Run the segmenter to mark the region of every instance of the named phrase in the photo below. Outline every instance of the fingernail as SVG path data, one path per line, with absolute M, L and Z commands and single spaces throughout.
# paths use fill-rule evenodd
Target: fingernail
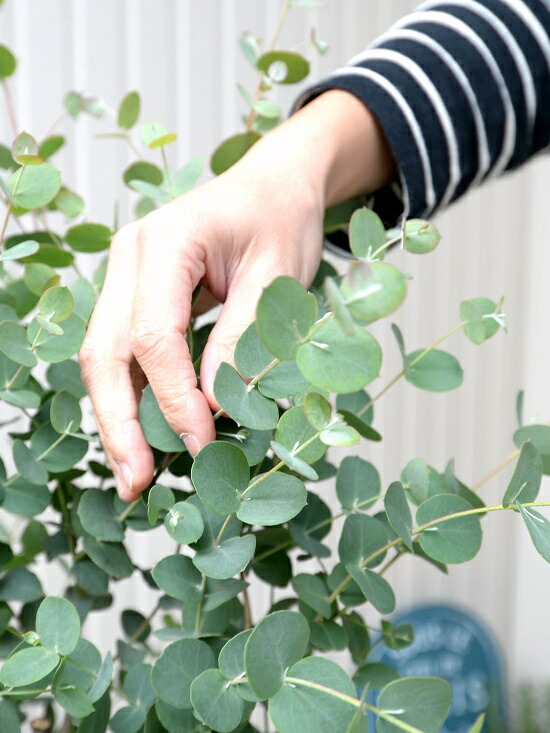
M 127 464 L 121 462 L 117 462 L 117 464 L 119 471 L 116 477 L 117 489 L 120 493 L 121 488 L 131 492 L 132 490 L 133 479 L 133 475 Z
M 200 444 L 196 436 L 190 433 L 180 433 L 180 439 L 182 439 L 185 444 L 187 449 L 191 456 L 195 457 L 197 455 L 201 448 Z

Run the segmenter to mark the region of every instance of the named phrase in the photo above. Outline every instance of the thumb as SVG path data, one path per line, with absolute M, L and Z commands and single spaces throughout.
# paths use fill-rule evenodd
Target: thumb
M 218 320 L 211 333 L 204 351 L 201 363 L 201 389 L 212 409 L 216 410 L 221 409 L 214 396 L 213 387 L 216 373 L 222 361 L 234 364 L 234 352 L 237 341 L 249 325 L 256 319 L 256 306 L 264 288 L 279 274 L 272 269 L 260 273 L 256 267 L 239 277 L 235 276 L 230 286 L 228 294 Z

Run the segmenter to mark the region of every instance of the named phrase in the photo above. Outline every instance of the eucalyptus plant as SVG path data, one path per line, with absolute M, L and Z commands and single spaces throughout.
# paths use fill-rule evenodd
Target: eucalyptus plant
M 234 364 L 222 363 L 215 380 L 217 438 L 192 459 L 162 415 L 150 386 L 143 390 L 139 418 L 158 468 L 149 490 L 128 506 L 119 499 L 95 429 L 83 429 L 81 402 L 86 395 L 76 358 L 105 276 L 105 257 L 88 280 L 78 266 L 88 254 L 108 251 L 114 228 L 85 219 L 83 198 L 66 186 L 53 160 L 66 141 L 60 133 L 38 141 L 28 132 L 18 132 L 9 146 L 0 146 L 0 187 L 4 211 L 0 234 L 0 393 L 7 468 L 0 462 L 0 496 L 3 512 L 0 553 L 0 731 L 18 733 L 25 718 L 35 730 L 92 733 L 183 733 L 276 730 L 282 733 L 358 733 L 366 730 L 366 710 L 377 714 L 377 732 L 438 733 L 448 714 L 452 694 L 446 681 L 429 678 L 400 678 L 394 669 L 369 660 L 373 632 L 389 649 L 401 649 L 413 641 L 413 628 L 389 621 L 397 603 L 385 571 L 403 556 L 411 554 L 445 572 L 448 564 L 469 562 L 482 543 L 481 520 L 491 512 L 514 511 L 523 519 L 538 551 L 550 562 L 550 522 L 535 508 L 550 505 L 537 499 L 543 473 L 550 474 L 550 426 L 522 424 L 520 399 L 514 451 L 497 469 L 517 460 L 515 471 L 499 506 L 485 506 L 477 491 L 495 472 L 472 488 L 456 478 L 451 461 L 442 473 L 418 458 L 396 468 L 393 483 L 383 487 L 376 466 L 359 456 L 340 457 L 330 448 L 383 439 L 374 423 L 374 404 L 402 379 L 418 389 L 442 393 L 460 387 L 464 375 L 456 357 L 438 347 L 458 330 L 478 346 L 505 327 L 502 303 L 481 296 L 461 303 L 454 328 L 427 348 L 408 347 L 398 327 L 386 320 L 406 299 L 410 276 L 385 258 L 393 246 L 402 246 L 411 257 L 432 252 L 440 237 L 431 223 L 412 219 L 389 231 L 375 213 L 355 200 L 326 212 L 325 231 L 348 226 L 353 259 L 343 276 L 324 261 L 309 291 L 289 277 L 279 277 L 263 291 L 254 321 L 237 343 Z M 141 97 L 133 90 L 114 112 L 101 100 L 72 91 L 66 96 L 62 119 L 112 114 L 117 136 L 128 143 L 136 158 L 123 173 L 123 182 L 140 196 L 135 208 L 138 218 L 191 189 L 202 173 L 202 159 L 195 157 L 175 170 L 169 162 L 169 146 L 177 137 L 158 122 L 139 123 Z M 246 107 L 245 130 L 216 147 L 210 162 L 214 174 L 222 173 L 281 118 L 281 111 L 268 95 L 274 85 L 300 82 L 310 71 L 307 59 L 294 51 L 276 51 L 277 32 L 267 50 L 249 33 L 240 38 L 242 52 L 260 76 L 254 94 L 239 86 Z M 139 573 L 158 598 L 146 615 L 128 607 L 120 616 L 124 634 L 103 657 L 83 631 L 88 616 L 111 605 L 119 581 Z M 393 331 L 403 368 L 373 396 L 365 390 L 381 373 L 382 349 L 368 327 L 383 318 Z M 135 562 L 126 531 L 168 534 L 173 551 L 152 567 Z M 186 337 L 197 369 L 211 325 L 191 323 Z M 60 596 L 45 596 L 41 579 L 53 563 L 59 565 L 67 582 Z M 317 482 L 333 477 L 340 509 L 333 514 L 317 489 Z M 262 617 L 254 610 L 256 591 L 264 585 L 280 597 Z M 17 59 L 0 46 L 0 78 L 6 90 Z M 329 659 L 331 651 L 349 650 L 347 670 Z M 326 47 L 313 33 L 309 46 L 324 54 Z M 307 2 L 284 2 L 280 25 L 291 6 Z M 367 692 L 376 692 L 376 703 L 367 702 Z M 471 730 L 482 730 L 483 715 Z

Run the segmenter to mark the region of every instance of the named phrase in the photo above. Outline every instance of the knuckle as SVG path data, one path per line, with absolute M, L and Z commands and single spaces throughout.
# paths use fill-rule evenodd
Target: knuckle
M 185 419 L 187 412 L 188 393 L 182 391 L 181 393 L 165 395 L 159 403 L 166 419 L 173 429 L 178 430 L 181 422 Z
M 136 241 L 139 230 L 139 223 L 133 222 L 123 226 L 122 228 L 118 230 L 111 241 L 110 250 L 114 252 L 117 252 L 121 250 L 125 250 L 131 243 Z
M 154 358 L 161 348 L 165 339 L 165 335 L 157 324 L 142 319 L 136 321 L 132 330 L 130 342 L 131 349 L 136 358 L 139 360 Z

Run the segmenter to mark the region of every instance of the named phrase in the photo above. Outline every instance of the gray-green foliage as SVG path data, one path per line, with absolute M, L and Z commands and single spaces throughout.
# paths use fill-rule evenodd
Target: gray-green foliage
M 411 256 L 432 251 L 440 239 L 431 223 L 414 219 L 388 232 L 377 214 L 353 200 L 326 212 L 326 231 L 348 226 L 354 262 L 342 276 L 324 262 L 310 290 L 289 277 L 278 277 L 262 293 L 255 319 L 236 345 L 235 366 L 223 363 L 213 389 L 225 413 L 217 422 L 218 438 L 191 460 L 182 441 L 168 425 L 149 386 L 143 391 L 139 416 L 144 435 L 155 451 L 157 482 L 129 507 L 119 501 L 95 431 L 83 430 L 80 402 L 86 395 L 76 358 L 105 276 L 104 254 L 91 278 L 72 277 L 81 258 L 108 250 L 114 228 L 85 218 L 83 198 L 65 186 L 54 156 L 66 141 L 61 134 L 39 141 L 22 131 L 10 145 L 0 146 L 0 186 L 5 220 L 0 259 L 0 398 L 5 404 L 12 451 L 0 465 L 1 509 L 22 519 L 22 529 L 4 532 L 0 551 L 0 731 L 18 733 L 29 701 L 38 699 L 59 730 L 65 714 L 77 733 L 142 733 L 255 732 L 249 720 L 255 708 L 264 706 L 279 733 L 360 733 L 366 708 L 378 714 L 377 731 L 438 731 L 451 705 L 448 686 L 437 679 L 399 679 L 391 668 L 369 662 L 371 616 L 391 614 L 397 601 L 384 572 L 386 564 L 410 552 L 442 569 L 474 558 L 481 544 L 481 519 L 488 510 L 519 511 L 539 553 L 550 562 L 550 523 L 534 508 L 543 473 L 550 473 L 550 426 L 521 424 L 514 437 L 520 458 L 501 506 L 486 508 L 480 498 L 455 476 L 452 461 L 441 473 L 418 458 L 396 467 L 387 488 L 374 465 L 359 456 L 339 457 L 330 447 L 383 439 L 374 426 L 374 404 L 387 390 L 372 386 L 380 376 L 389 387 L 401 378 L 418 388 L 438 393 L 460 387 L 463 372 L 455 356 L 432 346 L 408 351 L 398 326 L 392 324 L 404 368 L 395 376 L 382 372 L 382 350 L 368 326 L 393 314 L 407 297 L 408 277 L 384 257 L 399 241 Z M 177 136 L 158 122 L 139 123 L 140 95 L 133 90 L 119 103 L 116 135 L 144 153 L 124 170 L 123 182 L 140 196 L 135 208 L 138 218 L 194 186 L 203 170 L 198 156 L 173 170 L 165 152 Z M 240 85 L 248 128 L 218 145 L 210 162 L 215 175 L 227 169 L 282 118 L 280 109 L 267 96 L 272 85 L 300 82 L 308 73 L 309 62 L 296 52 L 262 50 L 260 41 L 246 32 L 239 43 L 245 58 L 261 76 L 255 97 Z M 118 580 L 140 573 L 158 598 L 145 615 L 128 607 L 121 614 L 122 635 L 104 657 L 80 632 L 87 616 L 112 605 Z M 474 297 L 460 305 L 460 323 L 442 338 L 462 329 L 473 344 L 481 344 L 505 325 L 500 302 Z M 136 563 L 127 531 L 165 533 L 173 540 L 173 550 L 152 567 Z M 67 583 L 60 596 L 45 596 L 40 578 L 44 560 L 67 568 Z M 65 114 L 100 116 L 106 108 L 98 99 L 72 91 L 65 97 Z M 382 619 L 381 643 L 398 650 L 411 642 L 414 629 Z M 284 599 L 259 616 L 254 607 L 255 592 L 261 584 L 284 589 Z M 334 476 L 340 511 L 333 515 L 315 483 Z M 8 84 L 17 62 L 9 50 L 0 46 L 0 81 Z M 349 649 L 355 678 L 322 654 Z M 208 331 L 193 325 L 192 356 L 198 366 Z M 357 696 L 356 684 L 379 694 L 374 707 Z M 301 569 L 303 560 L 319 561 L 319 571 Z M 324 53 L 326 45 L 312 34 L 311 48 Z M 14 217 L 28 234 L 10 233 Z

